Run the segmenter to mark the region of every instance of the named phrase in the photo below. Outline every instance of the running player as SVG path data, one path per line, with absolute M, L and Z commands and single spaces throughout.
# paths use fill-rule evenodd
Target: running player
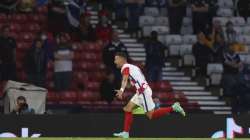
M 126 54 L 122 53 L 116 53 L 114 62 L 118 68 L 121 68 L 121 72 L 123 77 L 122 79 L 121 88 L 118 90 L 116 90 L 117 94 L 116 93 L 117 98 L 121 99 L 123 98 L 123 94 L 128 82 L 129 79 L 131 83 L 137 89 L 135 94 L 128 103 L 123 109 L 125 113 L 124 123 L 124 127 L 122 132 L 118 133 L 114 133 L 113 136 L 124 138 L 129 138 L 129 131 L 133 121 L 133 116 L 131 112 L 136 106 L 140 106 L 144 109 L 145 113 L 150 120 L 153 119 L 159 118 L 168 114 L 175 111 L 176 112 L 180 113 L 181 115 L 185 116 L 185 112 L 178 102 L 174 103 L 171 107 L 162 107 L 155 110 L 155 104 L 152 98 L 152 91 L 147 82 L 143 74 L 140 69 L 137 66 L 130 64 L 127 63 L 127 59 Z

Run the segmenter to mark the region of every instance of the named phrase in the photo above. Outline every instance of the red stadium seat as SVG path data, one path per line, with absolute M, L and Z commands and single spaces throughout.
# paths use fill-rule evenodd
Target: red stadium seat
M 72 104 L 76 102 L 77 100 L 78 94 L 74 91 L 67 91 L 59 93 L 58 93 L 60 98 L 59 101 L 60 104 Z
M 58 102 L 59 100 L 59 98 L 58 93 L 57 93 L 53 91 L 49 91 L 47 94 L 47 102 Z

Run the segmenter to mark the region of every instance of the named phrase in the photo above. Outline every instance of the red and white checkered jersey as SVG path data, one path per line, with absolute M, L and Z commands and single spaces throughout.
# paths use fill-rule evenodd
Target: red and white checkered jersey
M 139 67 L 136 66 L 131 64 L 126 63 L 126 64 L 123 65 L 121 69 L 122 76 L 123 75 L 128 75 L 130 80 L 133 86 L 134 85 L 136 88 L 136 89 L 140 91 L 141 90 L 145 89 L 148 85 L 146 80 L 142 72 Z

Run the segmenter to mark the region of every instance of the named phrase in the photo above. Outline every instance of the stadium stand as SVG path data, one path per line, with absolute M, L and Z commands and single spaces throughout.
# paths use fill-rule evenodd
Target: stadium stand
M 164 15 L 155 7 L 145 7 L 143 14 L 139 19 L 139 25 L 142 31 L 143 36 L 146 37 L 150 35 L 151 31 L 157 31 L 159 34 L 159 40 L 168 47 L 169 57 L 177 56 L 179 61 L 179 67 L 174 66 L 171 62 L 166 62 L 162 70 L 162 80 L 154 83 L 150 83 L 153 90 L 154 96 L 160 99 L 163 106 L 171 105 L 173 102 L 178 101 L 190 112 L 208 112 L 216 114 L 231 114 L 231 107 L 223 100 L 218 96 L 216 96 L 204 86 L 195 80 L 180 69 L 185 66 L 190 66 L 195 69 L 195 59 L 192 53 L 192 45 L 198 40 L 193 34 L 191 13 L 187 12 L 187 16 L 183 20 L 181 35 L 169 35 L 169 23 L 168 18 Z M 101 99 L 99 91 L 100 82 L 104 77 L 104 67 L 102 63 L 102 54 L 103 44 L 99 42 L 86 43 L 77 41 L 73 41 L 72 45 L 75 54 L 73 62 L 73 79 L 70 90 L 59 93 L 54 90 L 53 75 L 53 65 L 49 64 L 48 69 L 46 86 L 49 90 L 47 97 L 47 104 L 49 108 L 62 107 L 71 108 L 75 108 L 79 107 L 85 111 L 107 111 L 118 112 L 122 111 L 122 106 L 127 102 L 123 101 L 115 100 L 110 104 Z M 10 15 L 0 14 L 0 26 L 7 21 L 10 24 L 11 34 L 17 41 L 17 74 L 21 81 L 25 81 L 26 77 L 22 64 L 22 60 L 25 52 L 32 44 L 37 32 L 47 29 L 47 22 L 48 6 L 38 8 L 37 12 L 28 14 L 18 13 Z M 250 44 L 249 27 L 250 20 L 245 21 L 244 17 L 231 17 L 234 15 L 233 10 L 234 5 L 231 0 L 218 0 L 218 4 L 219 8 L 217 12 L 217 17 L 213 18 L 213 21 L 219 21 L 220 25 L 225 29 L 226 22 L 230 21 L 234 24 L 234 28 L 239 36 L 239 42 L 243 44 L 249 48 Z M 127 48 L 129 55 L 136 64 L 141 65 L 145 62 L 145 51 L 143 43 L 140 42 L 138 38 L 133 38 L 130 34 L 126 33 L 125 28 L 112 25 L 113 29 L 119 32 L 120 40 L 124 43 Z M 222 63 L 212 63 L 207 65 L 207 74 L 208 78 L 207 86 L 214 85 L 221 85 L 221 81 L 223 73 Z M 91 24 L 95 25 L 99 22 L 98 10 L 92 7 L 87 8 L 91 15 Z M 249 63 L 250 59 L 249 53 L 246 49 L 240 56 L 243 62 Z M 133 89 L 128 89 L 125 94 L 127 99 L 133 95 Z M 190 11 L 189 6 L 186 11 Z M 2 88 L 4 84 L 1 84 L 0 88 Z

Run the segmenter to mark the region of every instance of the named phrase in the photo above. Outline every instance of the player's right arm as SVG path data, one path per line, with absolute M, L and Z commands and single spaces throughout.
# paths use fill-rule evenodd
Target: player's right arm
M 129 72 L 130 74 L 128 66 L 127 68 L 124 68 L 122 72 L 123 77 L 122 78 L 121 86 L 120 90 L 116 90 L 117 94 L 116 93 L 117 98 L 122 99 L 122 95 L 127 85 L 129 77 Z
M 128 81 L 128 75 L 123 75 L 121 86 L 122 87 L 118 90 L 116 90 L 117 94 L 116 93 L 117 98 L 122 99 L 122 96 L 127 85 Z

